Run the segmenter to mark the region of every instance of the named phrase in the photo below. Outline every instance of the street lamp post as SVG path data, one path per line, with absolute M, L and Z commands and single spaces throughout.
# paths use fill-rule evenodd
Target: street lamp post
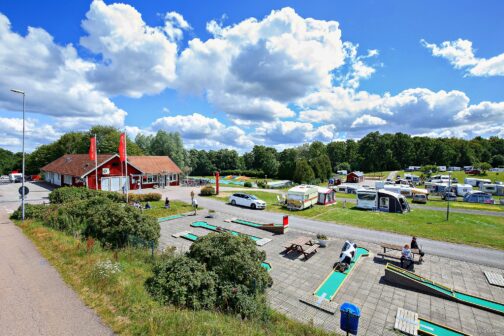
M 23 98 L 22 102 L 23 101 L 22 105 L 23 109 L 22 136 L 22 190 L 21 194 L 22 206 L 22 221 L 24 221 L 25 217 L 25 184 L 24 186 L 25 178 L 25 92 L 20 90 L 12 89 L 10 90 L 14 93 L 21 94 Z
M 447 201 L 447 206 L 446 221 L 450 220 L 449 219 L 450 203 L 450 199 L 451 195 L 448 195 L 448 197 L 446 197 Z M 451 192 L 451 172 L 448 173 L 449 178 L 448 187 L 448 192 Z M 445 194 L 446 196 L 446 191 Z

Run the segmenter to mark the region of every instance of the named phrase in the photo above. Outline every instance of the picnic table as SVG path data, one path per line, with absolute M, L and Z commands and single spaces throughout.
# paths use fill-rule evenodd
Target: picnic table
M 382 256 L 382 258 L 386 256 L 389 257 L 396 258 L 398 257 L 387 254 L 388 249 L 389 250 L 396 251 L 402 251 L 403 246 L 399 245 L 385 243 L 381 243 L 380 245 L 383 249 L 383 253 L 378 254 Z M 416 254 L 419 258 L 420 256 L 420 251 L 417 249 L 410 249 L 414 260 Z
M 309 237 L 303 236 L 295 239 L 289 242 L 285 245 L 285 252 L 288 253 L 292 251 L 296 251 L 301 253 L 303 254 L 305 259 L 307 259 L 311 254 L 316 253 L 319 246 L 318 244 L 314 243 L 314 241 Z

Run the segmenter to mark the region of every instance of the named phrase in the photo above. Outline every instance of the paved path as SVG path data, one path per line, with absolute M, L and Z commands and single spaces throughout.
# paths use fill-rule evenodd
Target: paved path
M 378 244 L 382 242 L 396 244 L 409 243 L 411 237 L 398 234 L 361 228 L 321 221 L 313 220 L 293 215 L 289 215 L 289 226 L 301 230 L 317 233 L 322 233 L 330 236 L 359 241 L 363 241 Z M 426 253 L 464 261 L 496 267 L 504 269 L 504 251 L 483 248 L 479 248 L 466 245 L 456 244 L 421 238 L 419 241 L 421 246 Z M 274 221 L 281 224 L 281 218 L 283 214 L 272 212 L 246 209 L 239 207 L 235 207 L 210 198 L 198 197 L 198 201 L 201 207 L 208 209 L 214 209 L 226 216 L 233 217 L 244 217 L 266 223 Z M 198 189 L 194 188 L 171 187 L 162 191 L 172 199 L 177 199 L 190 202 L 190 190 L 195 190 L 196 194 Z
M 68 287 L 61 278 L 59 274 L 39 253 L 31 241 L 8 218 L 8 213 L 19 205 L 17 201 L 7 199 L 6 195 L 13 194 L 2 185 L 2 200 L 0 204 L 0 336 L 26 336 L 30 335 L 51 336 L 84 335 L 89 336 L 114 335 L 108 327 L 104 326 L 94 311 L 86 307 L 73 290 Z

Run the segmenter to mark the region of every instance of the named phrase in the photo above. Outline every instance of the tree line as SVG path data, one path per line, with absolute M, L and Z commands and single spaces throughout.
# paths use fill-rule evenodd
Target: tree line
M 436 138 L 413 136 L 404 133 L 386 134 L 372 132 L 359 140 L 334 141 L 327 144 L 318 141 L 278 151 L 276 148 L 260 145 L 253 146 L 252 150 L 241 155 L 234 149 L 204 150 L 192 149 L 186 150 L 179 134 L 162 131 L 152 135 L 138 134 L 134 140 L 127 138 L 128 155 L 168 155 L 187 174 L 198 176 L 208 176 L 219 170 L 223 174 L 241 174 L 254 177 L 286 179 L 301 182 L 325 181 L 337 170 L 358 170 L 366 172 L 396 170 L 411 166 L 439 165 L 450 166 L 462 166 L 486 163 L 494 167 L 504 166 L 504 139 L 497 137 L 484 138 L 479 137 L 469 140 L 454 138 Z M 73 132 L 65 134 L 59 139 L 51 144 L 43 145 L 27 155 L 26 164 L 28 174 L 37 174 L 41 167 L 67 153 L 87 153 L 89 148 L 89 139 L 93 134 L 98 138 L 98 153 L 117 153 L 120 131 L 112 127 L 96 126 L 85 132 Z M 21 154 L 0 150 L 0 168 L 4 174 L 13 169 L 20 168 Z

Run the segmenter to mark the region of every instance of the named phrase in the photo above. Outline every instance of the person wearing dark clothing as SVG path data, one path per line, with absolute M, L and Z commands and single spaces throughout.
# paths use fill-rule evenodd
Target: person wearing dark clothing
M 413 235 L 412 240 L 410 246 L 411 244 L 411 249 L 418 249 L 420 257 L 419 260 L 420 263 L 423 262 L 423 258 L 425 254 L 420 248 L 417 242 L 417 238 L 414 236 Z
M 145 209 L 151 209 L 151 206 L 149 202 L 147 201 L 145 205 Z
M 168 197 L 166 197 L 165 200 L 165 208 L 168 209 L 170 208 L 170 201 Z

